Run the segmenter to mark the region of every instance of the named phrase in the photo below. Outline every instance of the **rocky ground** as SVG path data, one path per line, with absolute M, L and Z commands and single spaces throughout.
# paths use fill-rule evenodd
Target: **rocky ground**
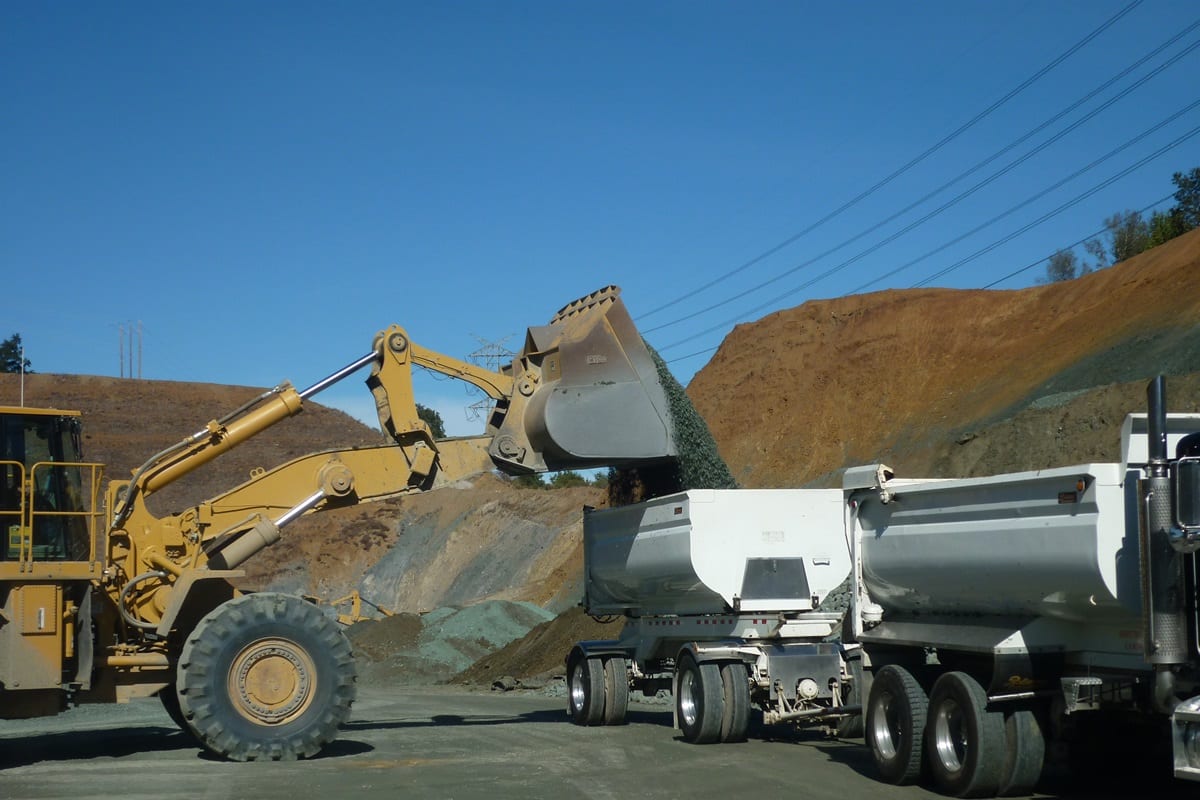
M 739 484 L 749 487 L 836 485 L 845 466 L 882 460 L 904 477 L 975 475 L 1119 458 L 1119 428 L 1127 412 L 1144 410 L 1144 383 L 1156 373 L 1168 374 L 1168 405 L 1172 411 L 1200 411 L 1200 230 L 1129 261 L 1078 280 L 1016 291 L 897 290 L 807 303 L 737 327 L 687 389 Z M 351 627 L 367 681 L 406 682 L 452 679 L 485 686 L 503 678 L 539 682 L 553 678 L 574 640 L 617 637 L 617 626 L 597 624 L 581 612 L 582 558 L 580 508 L 606 503 L 600 489 L 528 490 L 492 474 L 459 486 L 306 517 L 286 530 L 285 541 L 251 560 L 246 588 L 276 588 L 333 599 L 358 589 L 366 599 L 399 614 Z M 30 375 L 25 386 L 26 404 L 80 409 L 85 414 L 87 457 L 109 463 L 109 477 L 125 477 L 142 461 L 252 397 L 262 389 L 78 376 Z M 315 450 L 380 443 L 382 435 L 338 412 L 307 403 L 305 411 L 153 498 L 156 511 L 177 510 L 241 483 L 251 472 Z M 16 376 L 0 374 L 0 403 L 16 403 Z

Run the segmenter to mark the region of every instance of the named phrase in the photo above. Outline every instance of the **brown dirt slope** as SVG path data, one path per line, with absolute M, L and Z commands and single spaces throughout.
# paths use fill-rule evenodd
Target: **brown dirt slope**
M 957 439 L 1032 407 L 1039 399 L 1124 382 L 1135 382 L 1160 372 L 1174 376 L 1200 371 L 1200 236 L 1200 229 L 1126 262 L 1076 280 L 1014 291 L 896 290 L 806 303 L 734 329 L 688 387 L 688 394 L 706 420 L 737 480 L 748 487 L 780 487 L 837 482 L 837 469 L 882 459 L 912 475 L 953 466 L 935 452 Z

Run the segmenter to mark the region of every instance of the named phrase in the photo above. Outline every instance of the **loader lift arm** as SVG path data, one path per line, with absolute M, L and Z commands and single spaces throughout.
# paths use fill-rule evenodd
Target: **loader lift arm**
M 280 538 L 279 528 L 308 512 L 436 488 L 469 475 L 496 468 L 511 474 L 660 461 L 676 456 L 668 404 L 653 363 L 614 286 L 608 287 L 561 308 L 547 326 L 530 328 L 522 352 L 502 371 L 491 371 L 413 343 L 404 328 L 394 325 L 375 334 L 372 351 L 301 392 L 286 381 L 146 461 L 128 481 L 111 483 L 107 507 L 113 510 L 108 537 L 117 608 L 127 625 L 165 637 L 182 602 L 170 596 L 177 583 L 189 587 L 206 577 L 193 571 L 235 578 L 242 562 Z M 145 498 L 272 426 L 302 411 L 305 400 L 370 365 L 367 384 L 373 394 L 381 426 L 391 441 L 378 446 L 314 453 L 253 475 L 247 482 L 192 508 L 159 519 L 146 508 Z M 436 440 L 417 412 L 412 380 L 415 365 L 476 385 L 496 402 L 482 436 Z

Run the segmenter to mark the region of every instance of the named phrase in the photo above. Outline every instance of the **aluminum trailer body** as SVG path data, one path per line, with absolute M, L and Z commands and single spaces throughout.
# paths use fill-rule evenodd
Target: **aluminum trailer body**
M 882 778 L 906 784 L 927 773 L 941 790 L 958 797 L 1027 794 L 1041 777 L 1048 740 L 1074 747 L 1098 738 L 1091 729 L 1117 718 L 1126 726 L 1125 745 L 1159 734 L 1173 737 L 1176 777 L 1200 780 L 1200 662 L 1196 558 L 1200 485 L 1200 415 L 1165 415 L 1161 385 L 1152 384 L 1151 415 L 1129 415 L 1122 430 L 1122 463 L 1089 464 L 963 480 L 898 480 L 881 464 L 847 470 L 844 480 L 848 526 L 854 546 L 852 617 L 843 635 L 861 645 L 866 679 L 865 731 Z

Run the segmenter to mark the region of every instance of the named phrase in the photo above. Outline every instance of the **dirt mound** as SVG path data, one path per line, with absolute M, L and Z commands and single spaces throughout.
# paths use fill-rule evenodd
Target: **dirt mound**
M 412 648 L 417 644 L 423 625 L 419 614 L 400 613 L 377 620 L 365 620 L 354 624 L 347 629 L 347 635 L 358 655 L 370 661 L 380 661 L 385 659 L 391 654 Z
M 603 491 L 593 487 L 556 490 L 520 489 L 490 473 L 454 487 L 301 518 L 284 532 L 286 545 L 267 549 L 247 562 L 247 586 L 336 598 L 356 589 L 372 602 L 394 611 L 425 612 L 444 606 L 464 606 L 490 598 L 530 602 L 556 612 L 577 603 L 581 594 L 583 505 L 602 506 Z
M 357 655 L 360 682 L 371 684 L 394 684 L 442 682 L 489 654 L 522 637 L 530 630 L 552 618 L 551 613 L 533 604 L 493 600 L 462 608 L 440 608 L 425 615 L 401 614 L 383 619 L 361 622 L 349 627 L 348 634 Z
M 739 484 L 751 487 L 780 487 L 836 483 L 841 467 L 883 459 L 896 466 L 974 430 L 1016 414 L 1046 396 L 1148 378 L 1159 372 L 1172 375 L 1200 372 L 1200 229 L 1122 263 L 1076 280 L 1015 291 L 895 290 L 812 302 L 735 328 L 689 386 L 687 392 L 707 422 Z M 980 468 L 997 472 L 1007 466 L 983 463 Z
M 618 639 L 623 626 L 623 620 L 612 622 L 600 622 L 586 615 L 581 608 L 575 607 L 529 631 L 524 637 L 484 657 L 452 679 L 457 683 L 488 686 L 507 676 L 522 680 L 565 674 L 565 659 L 574 643 L 581 641 Z

